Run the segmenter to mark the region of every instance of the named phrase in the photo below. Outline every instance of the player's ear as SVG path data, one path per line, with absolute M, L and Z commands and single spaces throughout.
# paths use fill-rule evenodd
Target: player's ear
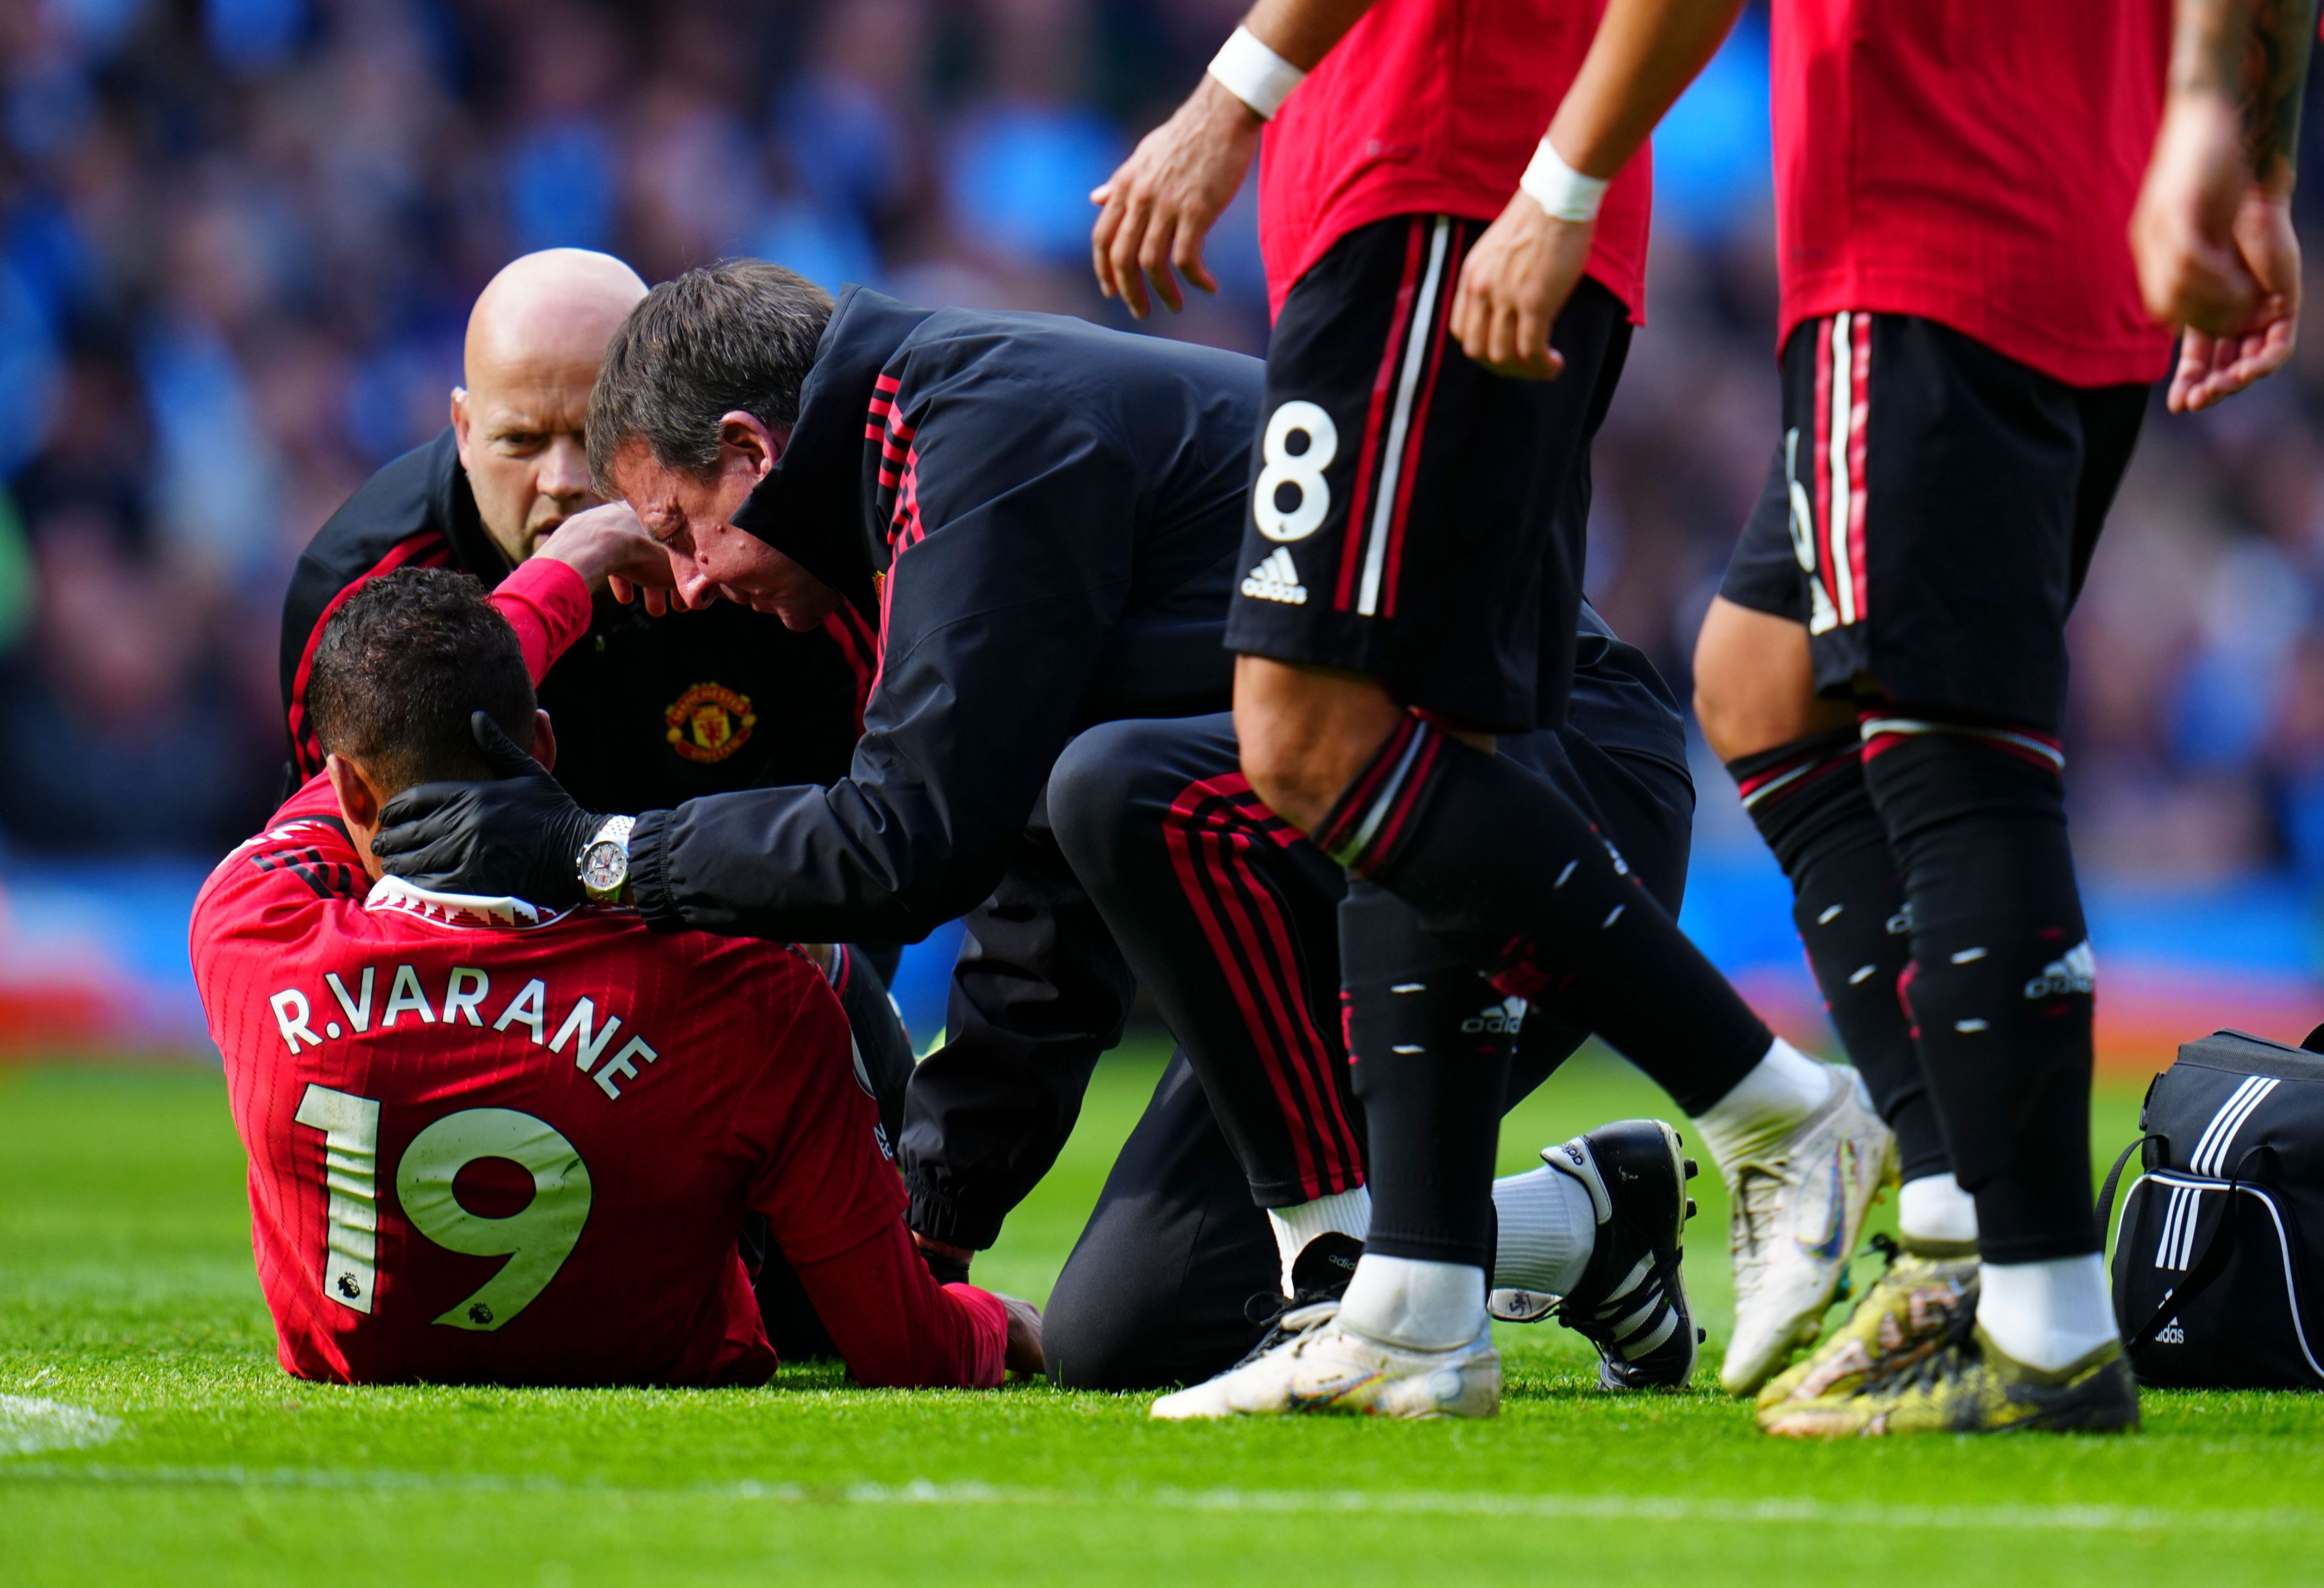
M 372 829 L 377 826 L 381 802 L 355 766 L 334 752 L 327 757 L 325 770 L 337 797 L 342 816 L 352 828 Z
M 545 771 L 553 771 L 557 756 L 557 744 L 550 716 L 545 709 L 536 708 L 530 753 Z
M 738 410 L 723 414 L 720 422 L 720 439 L 723 447 L 733 451 L 755 479 L 763 479 L 779 460 L 787 446 L 788 431 L 777 431 L 750 411 Z
M 449 400 L 450 424 L 455 433 L 456 452 L 463 470 L 469 468 L 470 429 L 468 404 L 468 392 L 465 387 L 456 386 L 451 391 Z

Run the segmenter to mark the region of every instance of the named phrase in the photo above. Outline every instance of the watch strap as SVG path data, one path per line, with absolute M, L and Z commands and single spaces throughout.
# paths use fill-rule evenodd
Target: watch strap
M 584 845 L 576 861 L 576 869 L 586 896 L 596 903 L 617 901 L 627 886 L 629 840 L 636 818 L 624 815 L 607 817 Z M 622 857 L 622 877 L 611 889 L 599 887 L 591 880 L 589 860 L 593 852 L 608 844 L 617 846 Z

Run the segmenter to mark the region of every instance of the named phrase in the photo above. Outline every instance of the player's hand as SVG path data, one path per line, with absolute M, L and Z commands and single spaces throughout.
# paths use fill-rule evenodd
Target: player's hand
M 2179 364 L 2172 378 L 2166 402 L 2172 412 L 2198 411 L 2212 406 L 2279 370 L 2288 362 L 2296 346 L 2301 278 L 2300 248 L 2288 205 L 2255 187 L 2248 189 L 2236 217 L 2232 235 L 2238 258 L 2259 291 L 2249 316 L 2231 333 L 2216 336 L 2190 326 L 2182 336 Z
M 643 597 L 649 611 L 658 616 L 669 610 L 685 610 L 685 603 L 676 597 L 675 580 L 667 550 L 649 534 L 626 503 L 613 502 L 591 508 L 567 519 L 534 554 L 565 562 L 581 575 L 593 589 L 608 588 L 625 605 Z
M 2250 316 L 2259 292 L 2236 252 L 2232 234 L 2239 203 L 2252 179 L 2244 152 L 2242 121 L 2235 107 L 2217 94 L 2174 93 L 2168 102 L 2130 222 L 2129 235 L 2141 291 L 2148 313 L 2159 322 L 2192 328 L 2214 336 L 2229 335 Z
M 2290 217 L 2289 196 L 2256 182 L 2247 163 L 2241 115 L 2235 106 L 2216 94 L 2186 91 L 2171 97 L 2130 225 L 2130 240 L 2144 305 L 2155 320 L 2184 328 L 2181 356 L 2167 398 L 2172 412 L 2209 407 L 2282 367 L 2294 348 L 2300 293 L 2300 254 Z
M 604 818 L 580 808 L 536 760 L 516 746 L 485 712 L 472 715 L 472 733 L 494 774 L 494 780 L 475 783 L 446 781 L 420 784 L 386 802 L 371 847 L 387 872 L 434 891 L 522 899 L 536 905 L 556 907 L 580 903 L 585 897 L 576 862 Z
M 1039 1374 L 1046 1371 L 1042 1337 L 1043 1321 L 1039 1309 L 1028 1301 L 994 1293 L 1009 1316 L 1005 1366 L 1011 1373 Z
M 1582 278 L 1594 232 L 1594 223 L 1554 219 L 1530 196 L 1519 191 L 1481 236 L 1463 262 L 1451 316 L 1451 331 L 1471 360 L 1503 378 L 1553 380 L 1563 372 L 1564 357 L 1548 346 L 1553 325 Z
M 1219 290 L 1201 254 L 1206 234 L 1239 190 L 1248 171 L 1262 121 L 1240 100 L 1208 74 L 1170 120 L 1146 136 L 1128 160 L 1090 198 L 1103 208 L 1092 231 L 1093 266 L 1102 294 L 1120 298 L 1134 317 L 1143 319 L 1148 312 L 1147 285 L 1175 313 L 1185 304 L 1173 269 L 1207 294 Z

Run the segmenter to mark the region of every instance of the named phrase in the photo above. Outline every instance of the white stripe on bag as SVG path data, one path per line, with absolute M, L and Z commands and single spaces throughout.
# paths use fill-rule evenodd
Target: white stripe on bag
M 2280 1084 L 2276 1079 L 2269 1078 L 2261 1081 L 2251 1091 L 2214 1145 L 2208 1172 L 2217 1176 L 2227 1171 L 2227 1159 L 2236 1139 L 2261 1103 Z
M 2183 1187 L 2173 1186 L 2167 1203 L 2164 1223 L 2158 1239 L 2153 1265 L 2158 1269 L 2167 1269 L 2170 1265 L 2170 1254 L 2173 1242 L 2173 1233 L 2183 1202 Z
M 2196 1173 L 2217 1176 L 2223 1172 L 2228 1153 L 2237 1134 L 2259 1104 L 2281 1084 L 2275 1078 L 2247 1076 L 2209 1122 L 2190 1159 L 2190 1166 Z
M 1379 595 L 1413 397 L 1421 374 L 1449 234 L 1450 217 L 1439 217 L 1435 221 L 1429 262 L 1414 315 L 1388 438 L 1383 470 L 1376 492 L 1373 530 L 1367 550 L 1357 610 L 1360 615 L 1377 616 Z
M 2199 1218 L 2202 1188 L 2182 1185 L 2171 1186 L 2171 1195 L 2154 1261 L 2156 1269 L 2184 1270 L 2190 1260 L 2193 1239 Z
M 1849 465 L 1854 402 L 1853 380 L 1852 312 L 1843 311 L 1834 315 L 1831 335 L 1831 377 L 1829 452 L 1830 497 L 1827 529 L 1840 624 L 1844 626 L 1857 622 L 1852 569 L 1849 556 L 1852 485 Z
M 2259 1076 L 2246 1076 L 2241 1081 L 2227 1101 L 2220 1105 L 2206 1126 L 2190 1156 L 2190 1164 L 2200 1168 L 2225 1120 L 2230 1115 L 2256 1083 Z
M 2184 1270 L 2191 1260 L 2195 1235 L 2200 1223 L 2201 1201 L 2204 1193 L 2201 1187 L 2190 1187 L 2186 1213 L 2182 1220 L 2178 1248 L 2173 1267 Z

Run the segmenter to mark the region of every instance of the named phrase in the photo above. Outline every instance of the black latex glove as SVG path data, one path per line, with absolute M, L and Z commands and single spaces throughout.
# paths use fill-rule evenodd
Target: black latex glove
M 495 773 L 495 780 L 477 783 L 444 781 L 417 785 L 386 802 L 372 849 L 388 872 L 435 891 L 522 899 L 536 905 L 556 907 L 581 903 L 586 896 L 576 869 L 577 857 L 605 818 L 583 809 L 539 762 L 514 744 L 485 712 L 472 714 L 472 734 Z

